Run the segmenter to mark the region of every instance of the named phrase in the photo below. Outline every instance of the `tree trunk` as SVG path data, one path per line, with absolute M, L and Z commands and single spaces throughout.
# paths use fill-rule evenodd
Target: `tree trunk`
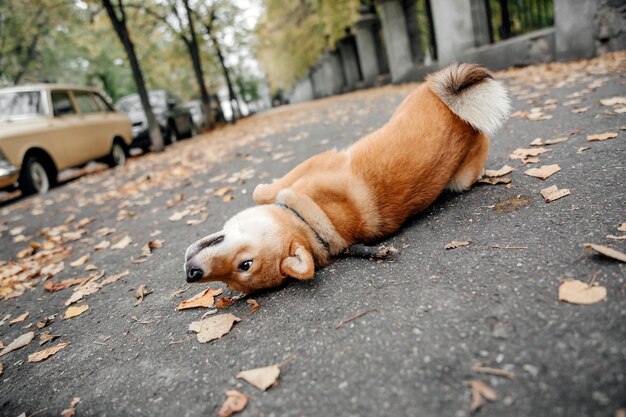
M 233 118 L 234 123 L 241 115 L 240 105 L 234 90 L 229 71 L 225 64 L 224 58 L 219 44 L 216 38 L 213 33 L 209 32 L 209 28 L 207 27 L 207 31 L 210 38 L 215 46 L 219 62 L 223 72 L 226 81 L 229 94 L 229 102 L 231 107 Z
M 118 0 L 118 5 L 121 15 L 121 19 L 117 14 L 110 0 L 102 0 L 102 3 L 123 46 L 128 57 L 134 79 L 141 102 L 148 124 L 152 146 L 152 150 L 158 152 L 163 151 L 164 147 L 164 143 L 160 128 L 153 113 L 146 88 L 142 70 L 137 58 L 134 46 L 127 30 L 125 13 L 123 7 L 122 0 Z
M 202 64 L 200 56 L 200 52 L 193 22 L 192 13 L 188 0 L 183 0 L 189 25 L 190 39 L 183 38 L 184 42 L 188 49 L 191 57 L 195 77 L 199 87 L 203 110 L 204 110 L 208 128 L 212 128 L 211 109 L 211 100 L 207 90 L 203 75 Z M 219 107 L 219 102 L 217 104 Z

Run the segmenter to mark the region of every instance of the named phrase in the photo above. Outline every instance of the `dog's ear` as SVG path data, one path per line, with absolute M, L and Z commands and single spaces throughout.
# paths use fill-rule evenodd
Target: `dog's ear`
M 313 278 L 315 268 L 312 254 L 299 242 L 296 241 L 291 244 L 290 255 L 281 261 L 280 268 L 282 274 L 301 280 L 307 280 Z
M 255 203 L 260 205 L 272 203 L 276 195 L 272 195 L 271 184 L 258 184 L 255 188 L 253 192 L 253 199 Z

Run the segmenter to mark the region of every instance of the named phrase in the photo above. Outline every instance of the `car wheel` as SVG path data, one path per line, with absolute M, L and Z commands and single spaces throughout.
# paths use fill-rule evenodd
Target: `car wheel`
M 190 119 L 190 123 L 189 138 L 191 138 L 197 135 L 197 127 L 193 121 L 194 120 Z
M 110 153 L 107 157 L 105 161 L 110 167 L 122 166 L 125 165 L 127 159 L 125 147 L 117 140 L 113 142 L 113 144 Z
M 166 132 L 165 142 L 168 146 L 169 145 L 176 143 L 178 139 L 177 136 L 174 126 L 170 126 Z
M 36 156 L 29 156 L 23 164 L 19 180 L 19 185 L 24 195 L 39 194 L 44 194 L 48 192 L 51 186 L 54 181 L 53 176 L 53 172 L 48 168 L 46 163 L 40 158 Z

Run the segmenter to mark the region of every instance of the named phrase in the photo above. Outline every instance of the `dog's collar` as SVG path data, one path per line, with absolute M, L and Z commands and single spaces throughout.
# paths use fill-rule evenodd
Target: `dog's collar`
M 292 212 L 295 216 L 311 229 L 315 236 L 317 241 L 324 247 L 327 252 L 330 252 L 330 246 L 328 242 L 322 238 L 319 234 L 300 213 L 293 208 L 285 204 L 279 203 L 274 203 L 279 207 L 287 209 Z

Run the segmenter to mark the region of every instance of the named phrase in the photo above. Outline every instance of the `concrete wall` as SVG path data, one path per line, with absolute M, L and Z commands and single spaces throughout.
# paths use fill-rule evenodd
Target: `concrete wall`
M 289 98 L 290 103 L 296 103 L 310 101 L 314 99 L 313 84 L 311 78 L 307 77 L 300 81 L 293 89 Z

